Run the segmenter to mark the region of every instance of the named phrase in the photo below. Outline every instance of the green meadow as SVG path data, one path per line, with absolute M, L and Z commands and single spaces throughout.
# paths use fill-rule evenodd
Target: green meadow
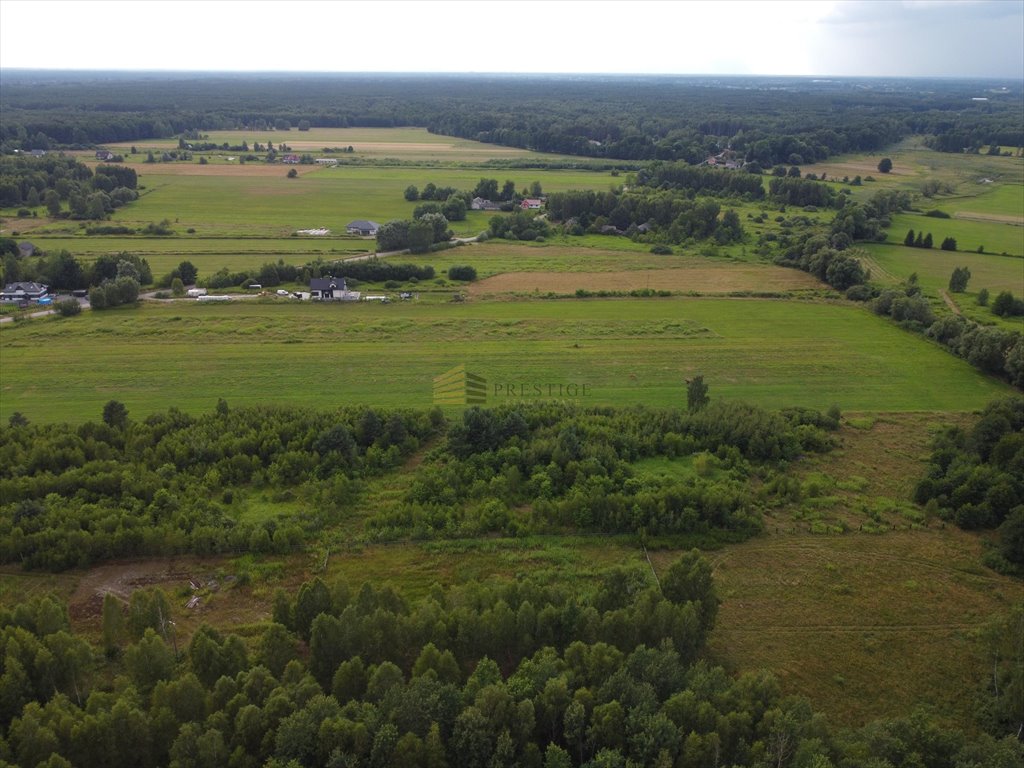
M 981 221 L 953 218 L 949 219 L 935 218 L 913 213 L 902 213 L 892 216 L 889 234 L 889 242 L 902 243 L 909 229 L 932 234 L 934 246 L 937 250 L 945 237 L 953 237 L 957 242 L 957 250 L 967 252 L 976 251 L 983 246 L 984 252 L 1017 256 L 1024 256 L 1024 227 L 1019 224 L 997 221 Z
M 138 183 L 146 187 L 139 200 L 114 213 L 110 224 L 137 227 L 169 218 L 175 231 L 183 234 L 193 228 L 198 236 L 258 237 L 283 238 L 297 230 L 324 227 L 343 235 L 347 224 L 354 219 L 369 219 L 383 223 L 391 219 L 410 218 L 418 203 L 405 201 L 403 193 L 410 184 L 422 188 L 428 183 L 471 190 L 482 177 L 514 180 L 520 190 L 538 180 L 546 193 L 571 189 L 605 189 L 615 180 L 610 173 L 554 170 L 460 170 L 432 168 L 410 168 L 344 167 L 311 169 L 295 178 L 286 178 L 286 167 L 248 165 L 230 170 L 243 173 L 223 176 L 213 170 L 197 175 L 177 173 L 178 166 L 144 168 Z M 465 221 L 451 223 L 457 235 L 474 235 L 486 228 L 492 212 L 470 212 Z M 76 223 L 61 222 L 40 228 L 39 233 L 72 234 L 80 231 Z M 270 167 L 280 173 L 266 174 Z
M 539 156 L 529 150 L 481 143 L 470 140 L 430 133 L 424 128 L 402 127 L 398 128 L 312 128 L 308 131 L 211 131 L 204 135 L 207 142 L 240 146 L 244 140 L 251 147 L 257 142 L 265 146 L 270 141 L 276 147 L 283 143 L 298 153 L 308 153 L 342 159 L 396 159 L 406 161 L 457 163 L 480 163 L 492 159 L 519 159 Z M 142 154 L 149 150 L 168 151 L 178 148 L 178 139 L 170 138 L 119 143 L 108 145 L 114 151 L 127 152 L 133 144 Z M 354 149 L 353 153 L 324 153 L 323 149 L 346 149 L 350 146 Z M 578 157 L 548 155 L 544 157 L 570 160 L 576 163 L 582 162 Z M 235 155 L 239 153 L 216 150 L 212 154 Z M 134 159 L 141 161 L 145 156 L 136 155 Z
M 1002 256 L 989 253 L 956 252 L 934 249 L 923 249 L 891 244 L 867 244 L 860 246 L 882 270 L 874 269 L 871 276 L 879 282 L 896 283 L 905 281 L 911 274 L 916 273 L 923 288 L 932 292 L 947 288 L 952 271 L 957 267 L 968 267 L 972 273 L 967 289 L 974 294 L 982 288 L 986 288 L 994 295 L 1001 291 L 1008 290 L 1019 296 L 1024 292 L 1024 258 L 1015 256 Z
M 219 397 L 241 404 L 272 402 L 328 407 L 354 403 L 388 406 L 430 407 L 432 378 L 460 364 L 486 377 L 499 397 L 512 386 L 587 385 L 587 391 L 545 390 L 547 396 L 602 405 L 676 406 L 685 401 L 684 379 L 700 372 L 711 382 L 716 397 L 742 399 L 771 407 L 795 405 L 823 408 L 835 403 L 845 410 L 894 411 L 957 411 L 974 409 L 1010 390 L 939 348 L 853 305 L 804 302 L 722 299 L 564 300 L 454 304 L 333 305 L 247 301 L 215 306 L 189 301 L 9 324 L 0 328 L 0 419 L 18 410 L 34 421 L 94 420 L 107 400 L 122 400 L 137 418 L 173 406 L 195 411 L 212 408 Z

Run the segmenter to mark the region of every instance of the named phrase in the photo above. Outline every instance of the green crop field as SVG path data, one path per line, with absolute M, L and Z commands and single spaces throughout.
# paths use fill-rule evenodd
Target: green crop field
M 214 306 L 189 301 L 5 326 L 0 331 L 2 418 L 17 410 L 38 421 L 93 419 L 107 400 L 117 398 L 140 416 L 175 405 L 186 410 L 210 409 L 219 396 L 238 403 L 281 402 L 329 407 L 354 402 L 386 406 L 431 406 L 431 378 L 462 363 L 494 384 L 587 384 L 586 401 L 596 404 L 672 406 L 684 399 L 683 379 L 700 371 L 712 382 L 717 396 L 744 399 L 772 407 L 802 405 L 823 408 L 835 403 L 850 410 L 921 411 L 974 409 L 1009 389 L 931 344 L 855 306 L 756 300 L 672 300 L 566 300 L 464 304 L 332 305 L 246 302 Z

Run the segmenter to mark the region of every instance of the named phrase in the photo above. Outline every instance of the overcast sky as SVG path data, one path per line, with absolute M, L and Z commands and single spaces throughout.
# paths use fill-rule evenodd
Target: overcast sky
M 1024 0 L 804 0 L 795 2 L 697 1 L 551 0 L 476 0 L 461 2 L 430 0 L 319 1 L 241 0 L 236 2 L 139 0 L 132 2 L 64 2 L 60 0 L 0 0 L 0 68 L 316 71 L 321 72 L 498 72 L 987 77 L 1024 79 Z

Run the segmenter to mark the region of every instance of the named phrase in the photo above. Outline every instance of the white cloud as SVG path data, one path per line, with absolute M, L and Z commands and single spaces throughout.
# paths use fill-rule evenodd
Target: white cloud
M 0 67 L 104 69 L 450 72 L 569 72 L 716 74 L 902 74 L 902 52 L 862 41 L 884 22 L 903 24 L 906 16 L 944 20 L 952 14 L 950 3 L 772 2 L 629 2 L 613 0 L 527 2 L 504 0 L 460 2 L 426 0 L 326 2 L 246 0 L 242 2 L 87 2 L 0 0 Z M 979 25 L 992 16 L 991 2 L 954 7 L 958 34 L 969 34 L 971 15 L 984 6 Z M 980 57 L 993 75 L 1006 74 L 1005 54 Z M 892 49 L 907 45 L 905 40 L 890 40 Z M 1020 3 L 1000 3 L 1015 8 L 1020 17 Z

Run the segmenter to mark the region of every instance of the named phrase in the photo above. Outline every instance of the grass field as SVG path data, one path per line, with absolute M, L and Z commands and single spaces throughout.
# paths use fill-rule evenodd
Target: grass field
M 472 296 L 508 293 L 550 292 L 568 294 L 580 289 L 599 291 L 663 290 L 706 294 L 739 292 L 805 290 L 821 289 L 823 285 L 807 273 L 779 267 L 741 264 L 718 264 L 695 256 L 696 263 L 683 268 L 592 272 L 541 272 L 520 271 L 497 275 L 471 284 L 468 291 Z
M 853 306 L 765 300 L 568 300 L 474 304 L 315 305 L 281 301 L 270 305 L 255 301 L 215 306 L 183 302 L 4 326 L 0 332 L 2 419 L 17 410 L 36 421 L 96 419 L 104 402 L 112 398 L 123 400 L 137 417 L 175 405 L 188 411 L 212 408 L 219 396 L 237 403 L 281 402 L 329 407 L 352 402 L 388 406 L 430 406 L 431 378 L 461 363 L 493 382 L 587 383 L 587 403 L 666 406 L 681 403 L 684 377 L 703 372 L 715 396 L 745 399 L 768 406 L 802 405 L 823 408 L 837 402 L 843 409 L 910 411 L 975 410 L 1008 389 L 927 342 Z
M 1004 290 L 1012 291 L 1016 295 L 1024 294 L 1024 258 L 965 252 L 950 252 L 934 248 L 929 250 L 888 244 L 865 244 L 860 246 L 882 270 L 873 270 L 872 277 L 880 282 L 889 283 L 903 282 L 913 273 L 917 273 L 921 287 L 935 292 L 948 287 L 950 275 L 955 267 L 967 267 L 972 271 L 968 289 L 974 294 L 982 288 L 988 288 L 993 295 Z
M 929 232 L 933 235 L 934 248 L 938 248 L 945 237 L 956 238 L 958 250 L 965 252 L 976 251 L 982 245 L 985 252 L 997 254 L 1005 253 L 1016 256 L 1024 256 L 1024 226 L 1006 222 L 995 221 L 987 222 L 955 218 L 949 219 L 934 218 L 912 213 L 903 213 L 892 216 L 892 224 L 889 230 L 889 240 L 895 243 L 901 243 L 909 230 Z
M 198 169 L 213 169 L 198 175 L 167 174 L 160 165 L 142 167 L 138 183 L 146 188 L 138 201 L 115 212 L 111 224 L 137 227 L 168 218 L 177 234 L 184 234 L 191 227 L 198 236 L 286 237 L 298 229 L 325 227 L 343 235 L 347 222 L 364 218 L 382 223 L 396 218 L 409 218 L 418 203 L 407 202 L 402 193 L 411 184 L 422 188 L 427 183 L 471 190 L 482 177 L 514 180 L 519 189 L 538 180 L 547 192 L 571 189 L 606 189 L 614 178 L 605 172 L 546 170 L 459 170 L 435 168 L 381 168 L 359 167 L 318 168 L 291 180 L 283 166 L 272 166 L 279 172 L 266 176 L 266 166 L 251 164 L 233 170 L 245 172 L 225 176 L 216 172 L 216 166 L 194 166 Z M 492 213 L 470 211 L 465 221 L 452 223 L 452 229 L 459 235 L 474 235 L 486 228 Z M 80 230 L 77 222 L 58 222 L 38 228 L 37 233 L 74 234 Z
M 312 128 L 308 131 L 211 131 L 204 141 L 239 146 L 244 140 L 251 147 L 257 142 L 265 146 L 269 140 L 275 147 L 284 142 L 296 153 L 308 153 L 343 158 L 393 158 L 408 161 L 478 163 L 491 159 L 518 159 L 531 157 L 564 158 L 580 163 L 580 158 L 551 155 L 543 155 L 527 150 L 488 144 L 429 133 L 425 128 L 405 127 L 401 128 Z M 127 153 L 133 143 L 142 154 L 141 161 L 148 150 L 167 151 L 178 148 L 177 138 L 129 142 L 107 145 L 112 151 Z M 353 146 L 354 154 L 323 154 L 323 148 L 346 148 Z M 237 152 L 223 154 L 237 156 Z

